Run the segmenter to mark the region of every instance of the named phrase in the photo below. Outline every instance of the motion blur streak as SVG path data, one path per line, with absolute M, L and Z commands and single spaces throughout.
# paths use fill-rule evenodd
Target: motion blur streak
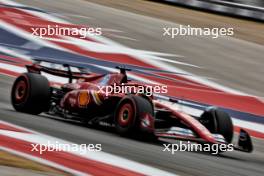
M 162 37 L 162 28 L 168 26 L 176 26 L 184 22 L 187 18 L 187 23 L 192 23 L 194 18 L 204 21 L 208 24 L 215 20 L 205 14 L 199 16 L 192 11 L 174 10 L 171 16 L 180 15 L 173 20 L 164 20 L 134 13 L 134 8 L 144 8 L 143 15 L 149 8 L 153 8 L 149 14 L 164 8 L 166 9 L 160 15 L 165 14 L 173 8 L 151 2 L 135 0 L 96 1 L 92 3 L 82 0 L 36 1 L 17 0 L 26 8 L 7 8 L 0 6 L 1 31 L 0 42 L 0 54 L 5 56 L 0 58 L 1 65 L 0 70 L 3 74 L 15 76 L 24 71 L 19 58 L 45 58 L 50 60 L 54 59 L 63 62 L 85 65 L 93 72 L 106 73 L 116 65 L 126 64 L 130 67 L 144 69 L 144 73 L 133 74 L 137 79 L 148 80 L 157 83 L 168 84 L 170 95 L 191 100 L 200 105 L 218 105 L 233 113 L 232 117 L 252 124 L 253 119 L 259 125 L 263 125 L 263 102 L 254 97 L 246 95 L 251 94 L 263 96 L 263 78 L 259 75 L 263 75 L 259 68 L 263 68 L 262 58 L 263 54 L 263 45 L 233 38 L 220 38 L 216 40 L 193 36 L 187 39 L 179 38 L 172 40 L 166 40 Z M 261 175 L 264 171 L 262 166 L 263 162 L 263 140 L 254 139 L 255 152 L 251 155 L 234 152 L 230 153 L 231 157 L 223 154 L 217 158 L 206 154 L 187 152 L 178 152 L 173 156 L 163 152 L 161 146 L 119 137 L 112 133 L 86 128 L 77 123 L 67 123 L 61 120 L 48 117 L 43 118 L 11 111 L 9 96 L 13 78 L 0 75 L 0 101 L 0 119 L 69 141 L 76 143 L 102 143 L 103 151 L 173 173 L 183 175 Z M 42 40 L 31 35 L 30 27 L 52 24 L 67 26 L 71 25 L 64 20 L 51 16 L 53 12 L 74 24 L 84 24 L 88 26 L 107 28 L 109 33 L 122 30 L 122 34 L 137 40 L 129 40 L 123 37 L 117 38 L 105 33 L 104 37 L 93 37 L 85 39 L 78 39 L 73 37 L 53 36 L 51 40 Z M 156 70 L 168 70 L 176 72 L 182 72 L 186 70 L 192 73 L 208 77 L 214 77 L 218 83 L 226 85 L 222 86 L 200 78 L 161 73 Z M 198 67 L 187 66 L 183 64 L 160 62 L 164 58 L 193 65 Z M 11 1 L 1 0 L 0 2 L 11 5 L 22 6 Z M 157 69 L 151 72 L 156 76 L 147 74 L 146 69 Z M 27 6 L 34 6 L 38 9 L 45 10 L 33 10 Z M 132 9 L 125 9 L 127 4 L 131 5 Z M 235 125 L 241 125 L 240 121 L 235 120 Z M 88 16 L 88 18 L 75 18 L 77 16 Z M 75 17 L 65 15 L 70 13 L 75 15 Z M 53 81 L 65 81 L 57 78 Z M 122 5 L 114 5 L 122 1 Z M 171 53 L 171 56 L 166 56 L 166 53 Z M 253 130 L 254 126 L 247 126 Z M 254 29 L 259 29 L 257 24 Z M 240 92 L 246 92 L 242 96 Z

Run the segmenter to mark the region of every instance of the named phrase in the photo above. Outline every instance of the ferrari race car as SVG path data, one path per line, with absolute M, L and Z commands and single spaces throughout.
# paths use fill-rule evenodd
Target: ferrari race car
M 51 63 L 43 60 L 39 60 L 30 65 L 26 65 L 28 72 L 20 75 L 14 82 L 11 93 L 11 98 L 12 104 L 15 110 L 23 113 L 36 114 L 45 113 L 49 115 L 62 117 L 62 118 L 78 120 L 91 125 L 96 125 L 114 127 L 119 134 L 127 136 L 135 134 L 145 136 L 151 138 L 153 137 L 158 138 L 160 137 L 192 141 L 203 144 L 222 144 L 227 145 L 231 143 L 233 138 L 233 126 L 232 121 L 229 115 L 215 107 L 207 108 L 199 117 L 188 114 L 173 108 L 158 100 L 155 95 L 147 96 L 145 91 L 139 93 L 136 91 L 138 87 L 148 88 L 146 84 L 130 80 L 128 80 L 126 72 L 129 70 L 118 66 L 120 73 L 98 74 L 88 72 L 82 68 L 65 64 Z M 241 129 L 239 137 L 238 144 L 234 146 L 234 149 L 246 152 L 251 152 L 253 148 L 250 136 L 245 130 Z M 124 93 L 106 92 L 104 88 L 114 85 L 122 87 L 127 86 L 132 86 L 136 87 L 133 91 Z M 44 76 L 48 74 L 54 76 L 63 77 L 69 81 L 63 84 L 50 81 Z M 168 97 L 167 101 L 177 104 L 179 100 Z

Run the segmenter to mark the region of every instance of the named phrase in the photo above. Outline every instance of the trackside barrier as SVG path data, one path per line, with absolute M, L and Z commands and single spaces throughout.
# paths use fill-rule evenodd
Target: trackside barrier
M 241 17 L 248 18 L 256 20 L 264 21 L 264 7 L 260 7 L 256 6 L 248 5 L 237 3 L 224 1 L 216 0 L 162 0 L 164 1 L 177 4 L 191 7 L 200 9 L 205 10 L 221 13 L 229 15 Z

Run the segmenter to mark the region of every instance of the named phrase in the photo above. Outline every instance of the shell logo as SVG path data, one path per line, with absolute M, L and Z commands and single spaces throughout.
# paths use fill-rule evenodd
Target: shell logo
M 80 91 L 79 94 L 78 99 L 78 103 L 80 107 L 86 107 L 90 102 L 90 97 L 88 91 Z

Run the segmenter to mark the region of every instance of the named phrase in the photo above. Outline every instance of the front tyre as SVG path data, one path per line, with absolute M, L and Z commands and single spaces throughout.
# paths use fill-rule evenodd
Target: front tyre
M 11 101 L 13 106 L 16 111 L 32 114 L 39 114 L 44 111 L 48 110 L 49 105 L 50 93 L 50 88 L 48 80 L 43 76 L 39 74 L 31 73 L 25 73 L 21 75 L 15 80 L 15 81 L 12 88 L 11 95 Z
M 231 118 L 227 113 L 216 108 L 210 108 L 204 112 L 199 120 L 211 133 L 215 133 L 223 135 L 227 143 L 231 143 L 232 142 L 233 134 L 233 124 Z

